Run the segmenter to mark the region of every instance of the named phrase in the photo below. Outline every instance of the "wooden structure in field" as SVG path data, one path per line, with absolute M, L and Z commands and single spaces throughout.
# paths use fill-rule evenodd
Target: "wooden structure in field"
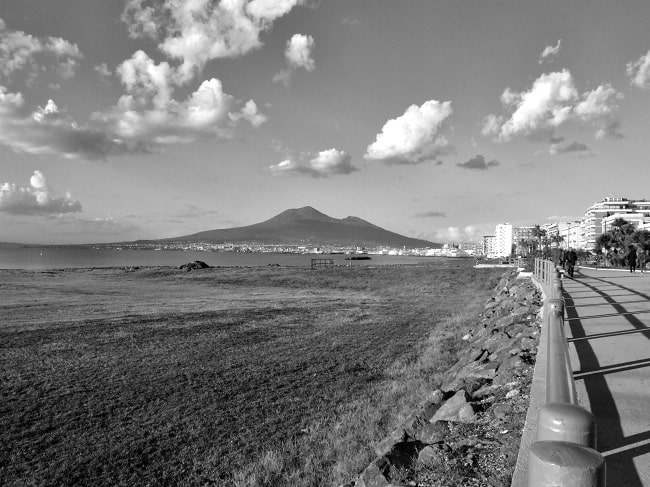
M 334 260 L 332 259 L 324 259 L 320 258 L 322 259 L 311 259 L 311 269 L 315 269 L 320 267 L 333 268 L 334 266 Z

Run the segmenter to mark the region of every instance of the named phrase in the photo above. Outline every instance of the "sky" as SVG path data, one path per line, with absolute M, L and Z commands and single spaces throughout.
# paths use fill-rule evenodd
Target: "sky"
M 477 240 L 503 222 L 526 225 L 581 219 L 589 205 L 607 196 L 649 198 L 648 148 L 650 121 L 650 3 L 646 0 L 452 0 L 0 0 L 0 241 L 49 244 L 109 242 L 174 237 L 206 230 L 244 226 L 264 221 L 287 209 L 311 206 L 336 219 L 354 215 L 393 232 L 437 242 Z

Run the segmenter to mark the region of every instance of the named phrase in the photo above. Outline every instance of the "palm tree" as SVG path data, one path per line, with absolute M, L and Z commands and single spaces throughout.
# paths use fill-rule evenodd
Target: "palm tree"
M 542 229 L 541 229 L 539 225 L 535 225 L 532 231 L 532 234 L 537 240 L 538 245 L 537 248 L 540 249 L 542 248 L 543 236 L 544 238 L 546 234 L 546 230 Z

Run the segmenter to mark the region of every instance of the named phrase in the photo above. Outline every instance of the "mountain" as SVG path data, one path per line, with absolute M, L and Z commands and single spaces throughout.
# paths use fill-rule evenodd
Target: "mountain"
M 357 217 L 351 216 L 341 219 L 335 219 L 309 206 L 301 208 L 287 210 L 263 222 L 243 227 L 205 231 L 193 234 L 164 240 L 166 242 L 192 242 L 233 243 L 288 244 L 377 247 L 382 246 L 420 248 L 439 248 L 440 244 L 418 239 L 410 238 L 384 229 Z

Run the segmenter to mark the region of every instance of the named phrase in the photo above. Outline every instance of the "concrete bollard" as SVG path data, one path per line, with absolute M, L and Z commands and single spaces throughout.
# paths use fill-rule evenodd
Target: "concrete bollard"
M 585 409 L 575 404 L 563 403 L 548 403 L 540 409 L 538 418 L 537 441 L 558 441 L 574 443 L 592 448 L 596 448 L 596 423 L 594 415 Z
M 576 444 L 557 441 L 540 441 L 533 444 L 529 450 L 528 473 L 528 487 L 605 487 L 606 477 L 606 470 L 604 458 L 601 454 L 591 448 Z

